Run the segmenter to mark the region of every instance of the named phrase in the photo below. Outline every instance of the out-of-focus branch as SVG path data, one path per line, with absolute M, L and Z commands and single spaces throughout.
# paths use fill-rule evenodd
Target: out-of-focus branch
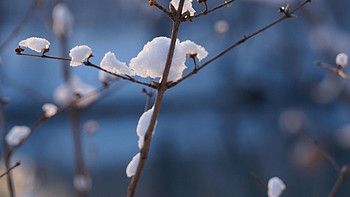
M 315 65 L 319 66 L 319 67 L 327 69 L 332 71 L 338 75 L 339 76 L 343 78 L 343 79 L 350 80 L 350 77 L 344 73 L 344 72 L 340 70 L 340 67 L 333 66 L 333 65 L 321 62 L 317 62 L 319 61 L 315 62 Z
M 350 173 L 350 167 L 349 165 L 345 165 L 341 168 L 340 173 L 336 182 L 330 193 L 329 193 L 328 197 L 335 197 L 336 195 L 339 191 L 342 186 L 347 179 L 347 178 Z
M 16 164 L 14 165 L 7 170 L 5 170 L 7 171 L 3 173 L 0 175 L 0 179 L 1 178 L 7 174 L 12 170 L 21 164 L 19 160 L 18 162 L 14 163 Z
M 144 111 L 145 112 L 148 110 L 150 105 L 151 99 L 153 97 L 153 93 L 151 88 L 148 89 L 148 90 L 144 88 L 142 88 L 141 92 L 146 94 L 146 99 Z
M 250 173 L 250 174 L 258 184 L 260 184 L 267 192 L 268 188 L 265 182 L 257 175 L 253 172 Z
M 193 70 L 178 80 L 174 82 L 172 82 L 168 84 L 168 88 L 171 88 L 175 86 L 181 82 L 195 74 L 206 66 L 222 56 L 251 38 L 259 34 L 285 20 L 289 18 L 294 18 L 292 14 L 304 6 L 308 3 L 312 1 L 310 0 L 306 0 L 294 9 L 285 14 L 281 17 L 268 25 L 252 33 L 247 36 L 243 36 L 243 38 L 238 41 L 227 48 L 215 56 Z
M 157 81 L 152 84 L 146 83 L 135 79 L 130 76 L 127 75 L 125 76 L 110 72 L 94 64 L 93 64 L 88 60 L 84 62 L 83 62 L 85 66 L 93 67 L 99 70 L 101 70 L 105 72 L 115 76 L 121 79 L 125 80 L 142 85 L 155 89 L 157 89 L 158 85 Z M 29 54 L 23 53 L 20 51 L 24 49 L 17 48 L 15 51 L 17 55 L 29 56 L 34 57 L 44 58 L 60 60 L 67 61 L 71 61 L 71 59 L 69 58 L 64 58 L 60 57 L 50 56 L 43 54 L 39 55 L 35 54 Z

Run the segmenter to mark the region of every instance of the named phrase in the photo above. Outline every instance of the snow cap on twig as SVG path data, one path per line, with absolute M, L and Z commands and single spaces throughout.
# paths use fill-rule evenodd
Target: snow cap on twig
M 53 116 L 57 113 L 58 109 L 56 105 L 49 103 L 47 103 L 43 105 L 42 108 L 42 110 L 46 113 L 44 114 L 46 118 L 49 118 Z
M 128 177 L 131 177 L 135 175 L 136 173 L 137 168 L 140 160 L 140 153 L 137 153 L 132 159 L 128 165 L 126 169 L 126 173 Z
M 92 54 L 91 48 L 86 45 L 79 45 L 81 46 L 76 46 L 70 50 L 70 54 L 69 55 L 72 59 L 70 63 L 71 66 L 77 66 L 82 65 L 83 61 L 87 58 L 89 58 Z
M 119 74 L 119 75 L 124 74 L 131 76 L 135 75 L 133 71 L 126 65 L 127 64 L 116 59 L 115 54 L 109 51 L 109 52 L 106 53 L 102 60 L 100 64 L 100 67 L 112 73 Z
M 49 49 L 50 43 L 49 41 L 43 38 L 34 37 L 30 37 L 25 40 L 20 41 L 19 44 L 20 47 L 25 47 L 35 51 L 39 53 L 43 50 L 45 50 Z
M 339 66 L 343 67 L 343 68 L 347 66 L 348 62 L 348 58 L 347 54 L 343 53 L 339 53 L 336 57 L 336 64 Z
M 5 139 L 8 145 L 12 146 L 16 146 L 17 145 L 30 134 L 31 129 L 29 127 L 25 126 L 14 126 L 9 132 L 6 136 Z
M 285 184 L 283 182 L 280 178 L 276 177 L 272 177 L 274 178 L 269 179 L 268 184 L 268 197 L 279 197 L 286 188 Z

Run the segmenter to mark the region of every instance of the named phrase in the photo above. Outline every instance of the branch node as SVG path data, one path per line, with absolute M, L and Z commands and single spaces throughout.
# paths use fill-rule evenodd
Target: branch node
M 21 55 L 21 52 L 25 50 L 23 49 L 19 46 L 19 47 L 15 49 L 15 51 L 17 55 Z

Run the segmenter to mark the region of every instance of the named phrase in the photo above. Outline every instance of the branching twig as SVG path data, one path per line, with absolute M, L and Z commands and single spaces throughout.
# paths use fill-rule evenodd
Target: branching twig
M 265 182 L 257 175 L 253 172 L 251 172 L 250 175 L 254 178 L 256 182 L 262 186 L 267 192 L 268 188 Z
M 339 76 L 343 78 L 343 79 L 350 80 L 350 77 L 347 75 L 342 71 L 341 71 L 339 67 L 336 67 L 330 64 L 325 63 L 321 62 L 315 62 L 315 65 L 319 66 L 319 67 L 327 69 L 332 71 L 338 75 Z
M 147 98 L 146 99 L 144 111 L 145 112 L 148 110 L 150 105 L 151 99 L 153 97 L 153 93 L 151 88 L 150 87 L 147 91 L 145 88 L 142 88 L 141 92 L 146 94 Z
M 0 175 L 0 179 L 1 178 L 7 174 L 12 170 L 21 164 L 19 160 L 18 162 L 14 163 L 16 164 L 14 165 L 8 169 L 7 169 L 5 173 L 4 171 L 4 173 Z
M 350 167 L 349 165 L 345 165 L 341 168 L 339 176 L 334 186 L 328 196 L 329 197 L 335 197 L 336 195 L 339 191 L 343 184 L 346 180 L 348 176 L 350 173 Z
M 161 10 L 161 11 L 171 19 L 173 19 L 173 16 L 172 15 L 166 8 L 159 4 L 154 0 L 149 0 L 149 2 L 150 6 L 154 6 Z
M 205 11 L 199 14 L 186 18 L 186 21 L 192 21 L 192 20 L 204 15 L 208 14 L 217 10 L 223 7 L 227 6 L 237 0 L 228 0 L 230 1 L 226 1 L 222 4 L 209 10 L 207 10 L 207 6 L 205 2 L 206 9 Z
M 298 10 L 308 3 L 312 1 L 310 0 L 306 0 L 294 9 L 289 12 L 288 15 L 284 14 L 283 16 L 266 26 L 254 32 L 247 36 L 243 36 L 243 38 L 238 41 L 227 48 L 206 62 L 204 63 L 196 69 L 190 72 L 178 80 L 169 84 L 168 88 L 171 88 L 175 86 L 181 82 L 195 74 L 200 70 L 217 59 L 222 56 L 236 47 L 240 45 L 249 39 L 257 35 L 270 28 L 288 18 L 292 18 L 292 14 L 296 11 Z
M 157 89 L 158 85 L 157 83 L 155 84 L 149 84 L 135 79 L 129 76 L 125 76 L 110 72 L 88 61 L 84 61 L 86 62 L 83 62 L 85 66 L 93 67 L 115 76 L 124 80 L 143 85 L 149 87 L 154 88 L 152 89 Z M 29 56 L 34 57 L 44 58 L 60 60 L 67 61 L 71 61 L 71 59 L 69 58 L 56 57 L 52 56 L 45 55 L 29 54 L 23 53 L 19 50 L 17 50 L 21 48 L 18 48 L 15 50 L 17 55 Z

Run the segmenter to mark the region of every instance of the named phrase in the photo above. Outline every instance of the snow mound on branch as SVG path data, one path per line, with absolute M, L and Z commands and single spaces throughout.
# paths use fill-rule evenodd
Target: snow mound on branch
M 190 16 L 193 16 L 195 12 L 196 12 L 192 6 L 192 0 L 185 0 L 182 12 L 182 14 L 186 12 L 187 11 L 191 12 L 190 13 Z M 181 0 L 172 0 L 171 3 L 175 8 L 177 11 L 180 1 Z
M 62 37 L 71 35 L 73 22 L 74 19 L 72 14 L 66 5 L 67 4 L 61 3 L 59 3 L 54 7 L 52 12 L 53 26 L 53 31 L 56 36 Z
M 151 41 L 146 44 L 141 52 L 140 51 L 136 58 L 132 58 L 129 65 L 131 69 L 133 69 L 136 75 L 143 77 L 149 77 L 153 78 L 162 77 L 168 54 L 170 43 L 170 38 L 164 37 L 156 37 Z M 200 61 L 208 55 L 208 53 L 202 46 L 198 45 L 193 42 L 188 40 L 183 42 L 181 42 L 177 39 L 173 58 L 168 78 L 168 81 L 175 81 L 181 78 L 183 71 L 188 67 L 185 65 L 186 59 L 186 54 L 197 53 L 197 57 L 199 61 Z
M 138 122 L 137 128 L 136 131 L 138 136 L 140 137 L 144 137 L 146 133 L 150 123 L 153 112 L 153 108 L 150 109 L 142 114 Z
M 83 61 L 87 58 L 91 56 L 92 54 L 91 48 L 86 45 L 79 45 L 81 46 L 76 46 L 70 50 L 70 54 L 69 55 L 72 59 L 70 63 L 71 66 L 77 66 L 82 65 Z
M 19 43 L 20 48 L 21 47 L 25 47 L 35 51 L 39 53 L 44 49 L 49 49 L 50 42 L 48 40 L 41 38 L 35 37 L 31 37 L 21 41 Z
M 271 178 L 268 182 L 268 197 L 279 197 L 286 188 L 285 184 L 283 182 L 280 178 L 276 177 Z
M 347 54 L 343 53 L 339 53 L 336 57 L 336 64 L 339 66 L 343 67 L 343 68 L 347 66 L 348 62 L 348 58 Z
M 72 76 L 68 81 L 63 83 L 55 89 L 53 95 L 55 102 L 62 106 L 67 106 L 74 103 L 74 106 L 81 108 L 82 108 L 86 107 L 99 98 L 99 93 L 94 92 L 95 88 L 89 85 L 84 83 L 76 76 Z
M 57 113 L 58 109 L 56 105 L 49 103 L 47 103 L 43 105 L 42 108 L 42 109 L 45 113 L 45 117 L 48 118 L 52 117 L 53 116 Z
M 106 53 L 102 60 L 100 64 L 100 67 L 112 73 L 119 74 L 119 75 L 123 74 L 131 76 L 133 76 L 135 75 L 133 71 L 126 65 L 127 64 L 116 59 L 115 54 L 109 51 L 109 52 Z
M 29 127 L 25 126 L 14 126 L 9 132 L 6 136 L 5 139 L 8 145 L 12 146 L 16 146 L 17 145 L 30 134 L 31 129 Z
M 140 160 L 140 153 L 137 153 L 132 159 L 128 165 L 126 169 L 126 173 L 129 178 L 135 175 L 136 173 L 137 168 Z

